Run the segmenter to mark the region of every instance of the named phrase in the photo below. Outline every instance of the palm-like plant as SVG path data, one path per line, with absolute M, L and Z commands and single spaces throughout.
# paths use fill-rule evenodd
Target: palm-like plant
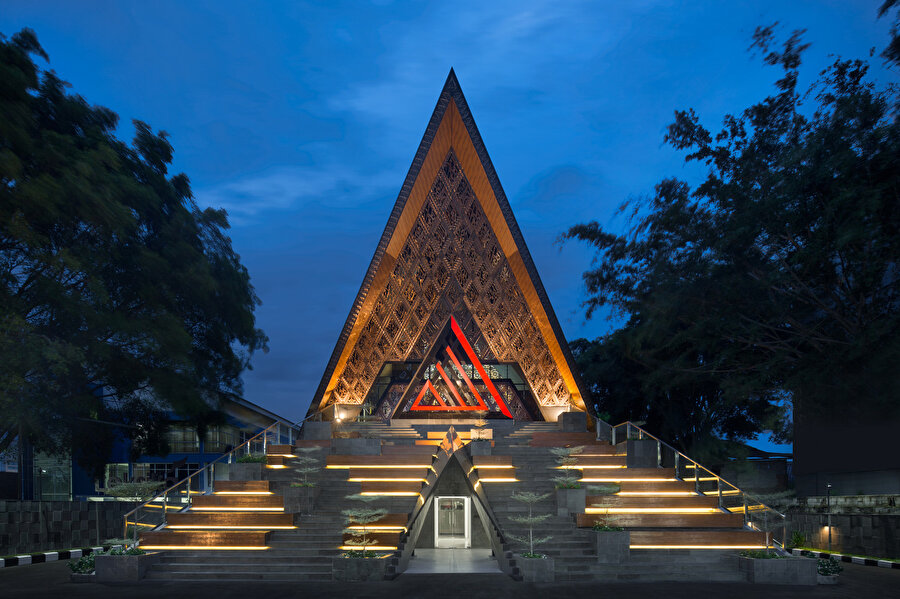
M 322 449 L 320 447 L 299 447 L 294 450 L 301 452 L 293 458 L 294 462 L 293 471 L 300 475 L 303 480 L 291 484 L 291 487 L 295 487 L 306 488 L 306 505 L 307 513 L 312 513 L 312 488 L 318 484 L 314 481 L 310 480 L 310 476 L 321 471 L 322 467 L 322 462 L 313 455 Z
M 584 450 L 584 446 L 579 446 L 575 447 L 555 447 L 550 449 L 551 454 L 555 456 L 557 462 L 557 466 L 561 469 L 561 473 L 552 479 L 556 485 L 556 489 L 576 489 L 580 488 L 580 477 L 572 473 L 576 470 L 569 468 L 577 463 L 577 456 Z
M 550 497 L 550 493 L 542 494 L 531 492 L 513 492 L 511 496 L 514 500 L 524 503 L 528 506 L 528 515 L 509 518 L 514 522 L 528 526 L 528 537 L 522 537 L 510 535 L 511 538 L 519 542 L 528 546 L 529 550 L 528 554 L 523 554 L 523 557 L 543 557 L 542 555 L 535 553 L 535 546 L 542 544 L 550 540 L 553 536 L 539 537 L 535 537 L 534 532 L 534 526 L 548 519 L 552 515 L 548 513 L 540 514 L 534 514 L 534 506 L 538 503 L 545 500 Z
M 368 553 L 366 549 L 376 541 L 371 539 L 368 526 L 381 519 L 389 512 L 385 509 L 364 505 L 357 508 L 351 508 L 342 511 L 348 526 L 345 530 L 354 536 L 344 544 L 359 547 L 359 554 L 354 556 L 354 551 L 349 551 L 348 555 L 355 557 L 373 557 L 375 553 Z M 363 502 L 367 504 L 379 499 L 380 496 L 350 495 L 346 498 Z

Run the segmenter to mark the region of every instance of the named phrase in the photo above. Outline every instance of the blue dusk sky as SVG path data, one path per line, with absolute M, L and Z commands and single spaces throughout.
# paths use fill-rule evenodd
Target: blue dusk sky
M 890 22 L 876 17 L 881 0 L 806 0 L 741 2 L 605 1 L 387 2 L 74 1 L 4 0 L 0 9 L 0 32 L 7 35 L 31 26 L 50 57 L 49 66 L 90 102 L 112 108 L 122 119 L 120 136 L 131 139 L 133 118 L 168 132 L 175 149 L 174 171 L 188 174 L 198 203 L 228 209 L 233 240 L 262 301 L 257 321 L 270 337 L 270 353 L 257 355 L 245 379 L 245 397 L 290 419 L 304 416 L 336 341 L 450 68 L 454 68 L 567 338 L 599 337 L 617 324 L 601 316 L 585 321 L 581 273 L 590 266 L 591 252 L 575 243 L 560 247 L 555 241 L 569 226 L 592 219 L 616 230 L 623 226 L 614 210 L 627 197 L 647 193 L 665 175 L 697 181 L 703 172 L 661 142 L 675 109 L 694 107 L 708 127 L 717 129 L 725 113 L 737 112 L 770 94 L 779 72 L 747 51 L 754 27 L 780 21 L 784 37 L 793 29 L 806 28 L 805 84 L 832 60 L 829 54 L 863 58 L 886 45 Z M 872 75 L 883 82 L 891 76 L 876 55 Z

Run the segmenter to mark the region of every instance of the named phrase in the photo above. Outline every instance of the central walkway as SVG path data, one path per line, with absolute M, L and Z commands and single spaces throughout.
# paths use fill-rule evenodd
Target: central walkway
M 491 549 L 473 549 L 451 548 L 444 549 L 426 548 L 416 548 L 405 574 L 461 573 L 490 573 L 503 574 L 496 561 L 491 555 Z

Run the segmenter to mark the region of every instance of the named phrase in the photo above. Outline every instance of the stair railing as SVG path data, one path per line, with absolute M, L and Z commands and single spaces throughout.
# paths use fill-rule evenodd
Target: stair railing
M 598 420 L 598 439 L 609 439 L 612 445 L 628 441 L 641 441 L 656 442 L 656 468 L 673 468 L 677 479 L 683 481 L 693 482 L 695 494 L 717 497 L 718 509 L 732 513 L 741 513 L 746 527 L 766 534 L 766 547 L 777 545 L 784 549 L 786 538 L 786 515 L 766 505 L 689 457 L 632 422 L 628 421 L 615 426 L 608 425 L 601 427 Z
M 129 512 L 124 517 L 124 538 L 133 538 L 136 544 L 140 532 L 154 530 L 166 525 L 168 512 L 179 512 L 191 508 L 192 496 L 212 493 L 216 480 L 227 480 L 231 464 L 240 462 L 247 456 L 265 456 L 268 444 L 292 444 L 296 437 L 294 427 L 277 422 L 258 433 L 243 443 L 158 493 Z

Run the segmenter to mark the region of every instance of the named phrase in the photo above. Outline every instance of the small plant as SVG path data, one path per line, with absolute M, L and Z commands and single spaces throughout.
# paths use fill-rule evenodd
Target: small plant
M 368 551 L 367 548 L 376 542 L 371 538 L 368 526 L 383 518 L 388 513 L 387 509 L 370 507 L 365 505 L 358 508 L 352 508 L 342 511 L 348 525 L 345 530 L 354 536 L 344 544 L 360 548 L 347 551 L 343 556 L 354 558 L 364 558 L 379 557 L 374 551 Z M 349 495 L 347 499 L 369 503 L 379 499 L 379 496 Z
M 106 496 L 115 497 L 137 498 L 142 501 L 152 498 L 165 484 L 161 481 L 150 481 L 148 482 L 133 482 L 121 483 L 107 487 L 104 492 Z
M 552 479 L 555 484 L 557 489 L 578 489 L 581 487 L 580 482 L 580 477 L 574 474 L 577 469 L 571 468 L 578 463 L 577 455 L 584 450 L 583 446 L 569 448 L 561 447 L 551 448 L 550 452 L 555 456 L 557 463 L 557 467 L 562 473 Z
M 744 550 L 740 552 L 740 556 L 747 558 L 758 559 L 779 559 L 783 557 L 777 554 L 776 552 L 768 550 Z
M 295 465 L 293 471 L 303 477 L 301 481 L 292 483 L 291 487 L 307 489 L 306 505 L 307 513 L 312 513 L 312 489 L 318 484 L 314 481 L 310 480 L 310 475 L 316 474 L 320 472 L 322 468 L 321 462 L 313 455 L 322 449 L 319 447 L 300 447 L 295 449 L 300 453 L 293 458 Z
M 521 537 L 510 535 L 511 538 L 523 544 L 527 545 L 529 549 L 527 553 L 522 552 L 522 556 L 528 558 L 541 558 L 546 557 L 541 554 L 535 552 L 535 546 L 549 541 L 552 537 L 534 537 L 534 526 L 543 522 L 552 515 L 548 513 L 535 515 L 533 510 L 536 504 L 549 498 L 550 494 L 540 494 L 532 492 L 512 492 L 512 499 L 528 505 L 528 516 L 518 516 L 509 518 L 514 522 L 527 525 L 528 527 L 528 537 Z
M 237 458 L 236 463 L 267 463 L 267 456 L 264 454 L 246 454 Z
M 603 516 L 596 519 L 592 526 L 592 530 L 596 532 L 611 532 L 624 531 L 623 527 L 612 525 L 607 521 L 608 513 L 608 509 L 604 512 Z
M 91 553 L 87 555 L 84 555 L 76 560 L 69 561 L 67 565 L 73 573 L 80 574 L 92 574 L 95 570 L 95 553 Z
M 824 576 L 832 576 L 839 575 L 843 568 L 838 562 L 830 559 L 817 559 L 817 574 Z
M 597 485 L 591 485 L 587 487 L 587 492 L 591 495 L 616 495 L 621 489 L 621 485 L 614 483 L 604 483 Z
M 802 547 L 806 546 L 807 541 L 805 537 L 802 532 L 798 531 L 794 531 L 789 542 L 789 547 L 792 548 Z

